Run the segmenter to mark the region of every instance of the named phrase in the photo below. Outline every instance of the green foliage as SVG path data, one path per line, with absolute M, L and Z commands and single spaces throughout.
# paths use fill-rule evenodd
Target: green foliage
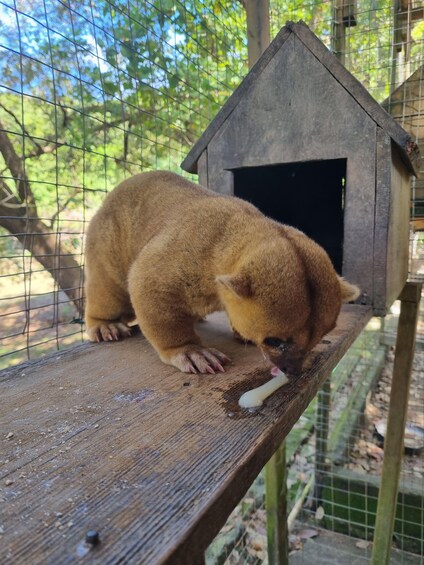
M 287 21 L 297 21 L 302 20 L 312 29 L 317 36 L 329 46 L 331 31 L 331 2 L 327 0 L 311 0 L 307 2 L 304 0 L 270 0 L 271 20 L 271 30 L 272 36 L 275 36 L 279 29 L 285 25 Z
M 5 128 L 17 154 L 25 163 L 25 171 L 36 199 L 40 215 L 50 219 L 63 211 L 96 208 L 103 194 L 126 176 L 151 168 L 176 168 L 226 98 L 239 82 L 246 69 L 245 15 L 242 6 L 234 0 L 223 5 L 195 0 L 182 4 L 169 0 L 133 3 L 100 1 L 96 5 L 85 2 L 44 4 L 32 0 L 18 3 L 21 13 L 3 5 L 5 25 L 0 32 L 1 55 L 0 120 Z M 0 164 L 5 173 L 5 180 L 11 192 L 15 191 L 15 183 L 4 162 Z
M 345 64 L 348 69 L 370 92 L 380 103 L 389 96 L 391 88 L 392 52 L 394 37 L 394 9 L 392 0 L 357 0 L 356 26 L 346 28 L 346 59 Z M 332 2 L 328 0 L 271 0 L 272 26 L 273 36 L 289 20 L 297 21 L 301 18 L 317 35 L 331 49 L 332 17 Z M 415 71 L 423 62 L 424 20 L 412 21 L 410 28 L 411 36 L 411 51 L 406 76 Z

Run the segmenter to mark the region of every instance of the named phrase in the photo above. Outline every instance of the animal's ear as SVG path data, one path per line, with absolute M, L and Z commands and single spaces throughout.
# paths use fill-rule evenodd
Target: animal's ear
M 341 289 L 342 299 L 343 302 L 350 302 L 354 300 L 358 297 L 360 293 L 360 289 L 355 285 L 351 284 L 341 277 L 338 277 L 339 279 Z
M 235 275 L 220 275 L 216 277 L 216 282 L 221 285 L 232 291 L 235 295 L 241 298 L 249 298 L 252 294 L 252 290 L 248 278 L 240 274 Z

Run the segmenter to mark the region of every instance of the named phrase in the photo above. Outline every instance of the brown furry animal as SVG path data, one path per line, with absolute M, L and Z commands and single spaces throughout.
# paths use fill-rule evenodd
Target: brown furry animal
M 214 373 L 222 370 L 229 358 L 217 350 L 203 346 L 194 330 L 194 322 L 214 311 L 225 310 L 235 331 L 246 340 L 254 342 L 279 368 L 291 374 L 299 370 L 307 353 L 334 327 L 343 301 L 351 301 L 357 297 L 358 289 L 337 276 L 325 251 L 301 232 L 267 218 L 253 206 L 242 200 L 208 191 L 171 172 L 150 172 L 137 175 L 123 182 L 107 196 L 102 207 L 93 218 L 88 229 L 86 245 L 86 328 L 91 341 L 116 340 L 130 335 L 129 322 L 136 319 L 143 333 L 157 351 L 162 361 L 186 372 Z

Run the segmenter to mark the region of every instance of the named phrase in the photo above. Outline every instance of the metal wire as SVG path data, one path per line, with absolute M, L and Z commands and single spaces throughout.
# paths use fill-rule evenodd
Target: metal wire
M 83 339 L 83 326 L 71 323 L 82 317 L 75 305 L 82 298 L 84 233 L 86 225 L 106 193 L 125 177 L 140 171 L 159 168 L 179 169 L 179 164 L 246 70 L 245 16 L 242 6 L 234 0 L 230 2 L 108 1 L 97 3 L 88 1 L 78 3 L 41 1 L 32 3 L 5 1 L 0 2 L 0 129 L 0 255 L 2 259 L 0 270 L 0 369 Z M 50 302 L 39 306 L 42 297 Z

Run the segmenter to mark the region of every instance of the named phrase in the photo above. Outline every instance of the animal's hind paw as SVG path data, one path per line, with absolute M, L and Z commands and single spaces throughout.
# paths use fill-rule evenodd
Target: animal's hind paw
M 230 362 L 230 359 L 224 354 L 213 348 L 204 348 L 200 346 L 190 346 L 190 347 L 171 356 L 168 363 L 170 363 L 185 373 L 204 373 L 215 374 L 218 372 L 225 372 L 224 365 Z
M 122 338 L 131 337 L 131 331 L 130 327 L 123 323 L 119 322 L 102 322 L 87 329 L 87 333 L 90 340 L 98 342 L 105 341 L 117 341 Z

